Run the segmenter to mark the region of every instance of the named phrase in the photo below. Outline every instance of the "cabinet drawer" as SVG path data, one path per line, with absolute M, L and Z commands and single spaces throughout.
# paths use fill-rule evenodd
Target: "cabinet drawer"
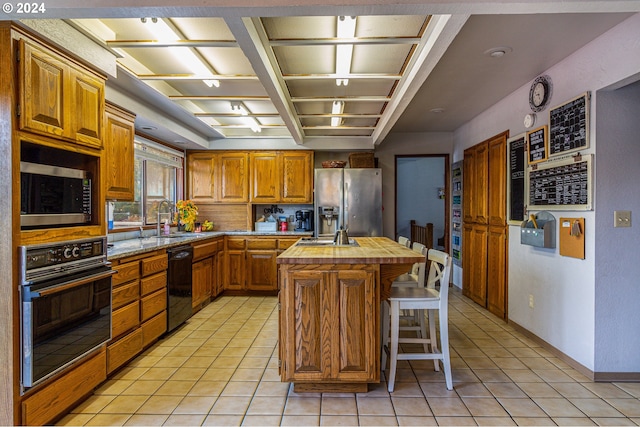
M 166 288 L 167 282 L 167 276 L 166 271 L 162 271 L 164 272 L 158 274 L 141 279 L 140 284 L 140 295 L 143 296 L 160 289 Z
M 142 342 L 143 348 L 147 346 L 164 333 L 167 329 L 167 318 L 166 309 L 159 314 L 142 324 L 141 328 L 142 330 Z
M 111 373 L 141 352 L 143 347 L 143 333 L 141 327 L 112 344 L 107 347 L 107 373 Z
M 139 295 L 139 291 L 138 280 L 133 281 L 113 288 L 112 297 L 112 309 L 116 309 L 138 299 Z
M 245 248 L 245 239 L 234 239 L 231 238 L 227 239 L 227 249 L 230 250 L 244 250 Z
M 39 426 L 50 424 L 55 419 L 68 410 L 72 405 L 85 396 L 106 379 L 106 353 L 102 351 L 94 357 L 80 363 L 74 368 L 37 392 L 22 401 L 22 425 Z
M 167 269 L 168 265 L 168 258 L 166 253 L 163 254 L 149 257 L 141 260 L 141 268 L 142 276 L 144 277 L 154 273 L 160 272 Z
M 284 250 L 287 249 L 295 244 L 298 239 L 279 239 L 278 242 L 278 249 Z
M 142 323 L 157 314 L 166 309 L 167 298 L 166 289 L 162 289 L 140 299 L 140 316 Z
M 247 242 L 247 249 L 276 249 L 277 240 L 273 239 L 248 239 Z
M 139 261 L 133 261 L 133 262 L 121 264 L 114 267 L 117 272 L 112 277 L 112 282 L 113 286 L 128 282 L 139 278 Z
M 203 244 L 195 245 L 193 246 L 194 250 L 194 255 L 193 259 L 196 260 L 202 259 L 214 255 L 218 250 L 218 241 L 214 241 L 212 242 L 208 242 Z
M 132 329 L 139 327 L 139 308 L 140 304 L 138 300 L 132 303 L 113 311 L 112 316 L 112 339 L 117 337 Z

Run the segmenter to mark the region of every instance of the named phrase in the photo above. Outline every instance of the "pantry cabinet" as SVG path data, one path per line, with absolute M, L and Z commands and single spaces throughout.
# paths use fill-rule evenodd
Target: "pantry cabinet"
M 111 103 L 107 103 L 105 113 L 105 140 L 104 147 L 105 151 L 104 162 L 106 166 L 104 170 L 106 185 L 106 198 L 109 200 L 134 201 L 134 140 L 135 130 L 134 125 L 135 115 Z
M 462 260 L 463 274 L 463 294 L 501 318 L 505 318 L 507 311 L 507 245 L 508 229 L 506 219 L 506 139 L 508 134 L 504 132 L 464 151 L 464 180 Z
M 49 136 L 66 139 L 88 146 L 98 148 L 102 148 L 102 134 L 105 103 L 104 93 L 105 89 L 105 78 L 75 63 L 44 46 L 23 39 L 19 40 L 20 57 L 20 123 L 20 129 Z

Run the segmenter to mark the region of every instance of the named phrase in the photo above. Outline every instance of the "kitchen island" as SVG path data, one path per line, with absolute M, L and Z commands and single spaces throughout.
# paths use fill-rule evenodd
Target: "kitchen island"
M 294 383 L 295 392 L 367 392 L 369 383 L 380 382 L 380 302 L 389 296 L 392 282 L 399 275 L 409 270 L 413 264 L 423 259 L 419 254 L 387 238 L 381 237 L 356 237 L 354 245 L 335 246 L 331 245 L 296 244 L 277 257 L 280 291 L 279 295 L 280 311 L 279 352 L 281 364 L 281 381 Z

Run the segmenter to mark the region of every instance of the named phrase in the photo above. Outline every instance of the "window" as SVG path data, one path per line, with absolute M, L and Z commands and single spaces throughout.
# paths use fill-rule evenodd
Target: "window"
M 134 176 L 134 201 L 113 202 L 109 209 L 113 208 L 113 228 L 120 228 L 156 224 L 158 220 L 158 212 L 165 213 L 175 210 L 176 201 L 183 198 L 184 168 L 184 154 L 178 151 L 136 137 L 134 144 L 135 153 Z M 161 221 L 167 220 L 169 216 L 162 216 Z

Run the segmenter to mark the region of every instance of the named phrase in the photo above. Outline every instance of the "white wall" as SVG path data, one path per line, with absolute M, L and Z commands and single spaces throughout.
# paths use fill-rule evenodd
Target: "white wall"
M 394 239 L 395 217 L 394 207 L 395 203 L 395 155 L 434 154 L 451 154 L 453 138 L 451 133 L 443 132 L 438 133 L 392 133 L 387 136 L 382 144 L 376 148 L 375 154 L 378 159 L 378 166 L 382 169 L 383 177 L 383 207 L 385 208 L 383 212 L 383 230 L 384 236 Z
M 543 250 L 519 244 L 518 226 L 509 226 L 508 317 L 589 369 L 595 371 L 595 309 L 596 287 L 595 262 L 596 214 L 605 208 L 608 216 L 608 207 L 600 205 L 595 197 L 595 211 L 587 212 L 554 211 L 554 216 L 585 216 L 586 260 L 581 260 L 560 256 L 557 250 Z M 636 14 L 553 67 L 540 72 L 551 76 L 554 86 L 552 107 L 587 91 L 592 92 L 590 131 L 590 148 L 583 153 L 595 153 L 596 145 L 595 113 L 597 104 L 596 91 L 637 74 L 640 70 L 640 14 Z M 463 159 L 463 150 L 507 129 L 512 136 L 525 131 L 521 120 L 528 111 L 528 84 L 516 91 L 454 132 L 454 161 Z M 538 125 L 548 124 L 548 110 L 538 114 Z M 638 349 L 632 353 L 625 349 L 620 356 L 637 359 Z M 533 295 L 535 303 L 533 310 L 528 307 L 529 295 Z M 601 193 L 598 189 L 601 184 L 595 176 L 596 195 Z M 598 370 L 608 370 L 608 366 L 597 365 Z M 627 328 L 616 322 L 616 328 Z M 605 315 L 598 314 L 598 322 Z
M 637 244 L 640 240 L 640 222 L 638 214 L 640 210 L 640 168 L 637 163 L 640 156 L 640 81 L 617 90 L 602 90 L 598 92 L 597 129 L 596 171 L 598 179 L 597 193 L 598 207 L 596 222 L 595 309 L 595 372 L 640 372 L 640 309 L 640 295 L 639 288 L 640 267 Z M 632 228 L 613 228 L 614 210 L 630 210 L 636 217 Z

